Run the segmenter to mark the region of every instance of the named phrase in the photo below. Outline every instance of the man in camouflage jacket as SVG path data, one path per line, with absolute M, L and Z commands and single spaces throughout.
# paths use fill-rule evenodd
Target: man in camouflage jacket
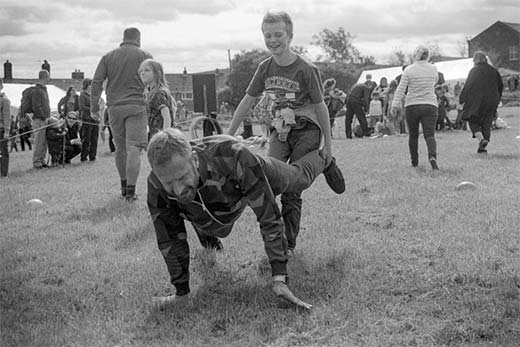
M 316 149 L 293 164 L 287 164 L 271 157 L 264 158 L 254 154 L 243 144 L 231 136 L 219 135 L 204 138 L 200 144 L 190 143 L 182 133 L 174 128 L 157 133 L 151 140 L 148 149 L 148 157 L 153 171 L 148 178 L 148 205 L 157 236 L 158 245 L 167 265 L 172 284 L 176 287 L 176 297 L 183 296 L 190 292 L 189 281 L 189 249 L 184 219 L 191 222 L 204 247 L 218 249 L 222 247 L 218 238 L 224 238 L 231 232 L 233 225 L 247 206 L 251 207 L 259 223 L 267 255 L 271 266 L 273 278 L 273 290 L 277 295 L 305 308 L 312 307 L 294 296 L 287 286 L 287 245 L 282 218 L 275 196 L 284 192 L 300 191 L 309 187 L 315 179 L 325 169 L 325 160 Z M 334 191 L 340 190 L 344 182 L 341 172 L 337 169 Z

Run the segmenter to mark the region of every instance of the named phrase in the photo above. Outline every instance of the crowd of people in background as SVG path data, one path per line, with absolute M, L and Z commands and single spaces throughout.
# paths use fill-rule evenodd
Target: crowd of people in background
M 105 132 L 108 128 L 110 152 L 116 152 L 115 138 L 110 124 L 108 111 L 102 98 L 98 98 L 101 117 L 98 119 L 91 114 L 91 99 L 92 79 L 83 79 L 82 88 L 79 94 L 74 86 L 70 86 L 57 106 L 58 115 L 49 121 L 50 107 L 46 103 L 46 85 L 50 77 L 50 64 L 45 60 L 32 96 L 35 104 L 35 110 L 30 114 L 21 111 L 15 116 L 10 116 L 10 126 L 2 129 L 9 129 L 3 136 L 11 138 L 7 148 L 8 152 L 17 151 L 19 142 L 21 151 L 33 150 L 33 165 L 36 169 L 48 167 L 48 163 L 45 159 L 48 137 L 56 138 L 55 130 L 48 129 L 49 136 L 44 136 L 41 131 L 31 135 L 32 130 L 53 123 L 52 129 L 58 126 L 67 133 L 67 122 L 77 122 L 79 129 L 80 162 L 96 161 L 98 138 L 105 142 Z M 403 73 L 390 81 L 384 76 L 376 83 L 368 73 L 364 82 L 354 84 L 347 93 L 336 87 L 336 79 L 327 78 L 322 85 L 324 103 L 328 111 L 332 139 L 337 118 L 345 115 L 345 136 L 349 139 L 356 137 L 369 137 L 373 138 L 410 133 L 409 121 L 406 116 L 405 98 L 401 98 L 400 106 L 390 110 L 405 70 L 408 66 L 403 66 Z M 140 89 L 143 85 L 148 117 L 148 140 L 159 130 L 173 125 L 175 120 L 183 122 L 188 120 L 186 106 L 182 101 L 175 101 L 168 89 L 161 64 L 149 59 L 138 68 Z M 434 132 L 459 129 L 468 130 L 468 119 L 463 110 L 463 103 L 458 100 L 466 85 L 458 81 L 451 88 L 444 80 L 442 73 L 438 71 L 438 78 L 434 86 L 433 92 L 437 114 L 435 121 Z M 255 117 L 264 127 L 264 135 L 268 136 L 275 127 L 269 118 L 257 111 L 264 100 L 263 95 L 256 98 L 243 121 L 244 130 L 241 134 L 245 139 L 253 135 L 253 121 Z M 52 166 L 71 162 L 70 154 L 77 151 L 70 151 L 65 155 L 68 142 L 63 140 L 61 161 L 50 161 Z M 232 115 L 232 106 L 223 100 L 218 108 L 221 115 Z M 516 90 L 518 86 L 518 75 L 512 75 L 507 82 L 508 90 Z M 485 138 L 489 141 L 488 131 L 484 130 Z M 121 153 L 116 153 L 116 157 L 122 158 Z M 70 135 L 63 138 L 73 139 Z M 484 148 L 478 150 L 483 153 Z

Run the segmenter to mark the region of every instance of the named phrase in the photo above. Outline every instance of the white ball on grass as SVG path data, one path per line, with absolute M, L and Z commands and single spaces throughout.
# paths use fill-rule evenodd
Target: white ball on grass
M 476 185 L 473 183 L 469 181 L 463 181 L 456 186 L 456 190 L 472 190 L 476 189 Z
M 36 199 L 32 199 L 28 201 L 27 200 L 27 204 L 33 207 L 39 207 L 43 206 L 43 202 L 39 199 L 34 198 Z

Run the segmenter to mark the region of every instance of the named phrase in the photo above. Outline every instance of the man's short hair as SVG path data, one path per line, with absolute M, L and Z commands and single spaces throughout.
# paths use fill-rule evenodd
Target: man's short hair
M 476 51 L 478 52 L 475 52 L 473 58 L 474 64 L 482 64 L 487 62 L 487 58 L 484 52 L 480 51 Z
M 147 152 L 148 160 L 152 168 L 164 165 L 170 161 L 175 156 L 180 156 L 186 158 L 190 157 L 192 153 L 192 148 L 187 138 L 179 129 L 169 128 L 158 132 L 152 137 L 147 148 Z
M 262 27 L 264 23 L 277 23 L 282 22 L 285 24 L 287 33 L 290 35 L 294 34 L 293 33 L 293 23 L 291 18 L 287 12 L 283 11 L 277 11 L 271 10 L 266 13 L 263 18 L 262 23 Z
M 43 69 L 41 71 L 40 69 L 38 76 L 39 80 L 44 80 L 49 78 L 50 76 L 49 72 L 47 70 Z
M 140 32 L 137 28 L 133 27 L 129 27 L 131 28 L 127 28 L 124 30 L 123 39 L 126 40 L 130 40 L 134 41 L 136 40 L 140 40 Z

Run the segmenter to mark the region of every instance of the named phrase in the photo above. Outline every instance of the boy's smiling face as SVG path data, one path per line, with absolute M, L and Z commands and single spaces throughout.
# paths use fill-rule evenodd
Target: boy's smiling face
M 288 33 L 284 22 L 278 22 L 274 23 L 262 23 L 262 31 L 264 36 L 264 40 L 267 48 L 272 54 L 278 56 L 289 51 L 290 49 L 290 45 L 293 35 Z

